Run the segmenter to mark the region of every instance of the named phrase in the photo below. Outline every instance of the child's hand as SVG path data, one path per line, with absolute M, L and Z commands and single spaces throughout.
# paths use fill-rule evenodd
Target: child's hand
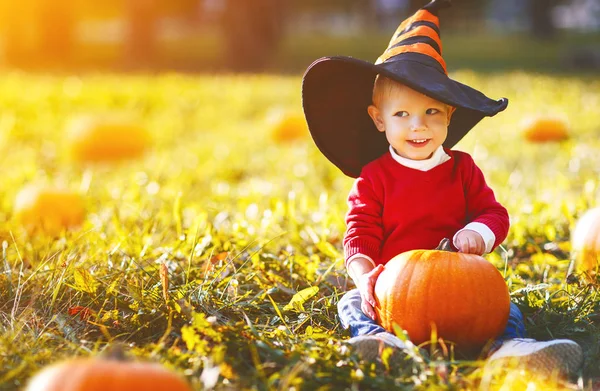
M 374 290 L 375 283 L 379 275 L 383 270 L 383 265 L 379 265 L 371 271 L 360 276 L 359 281 L 358 288 L 361 295 L 361 310 L 368 316 L 372 319 L 375 319 L 375 313 L 373 308 L 375 307 Z
M 482 236 L 478 233 L 472 230 L 464 230 L 457 235 L 455 239 L 455 245 L 459 252 L 481 255 L 485 252 L 485 244 Z

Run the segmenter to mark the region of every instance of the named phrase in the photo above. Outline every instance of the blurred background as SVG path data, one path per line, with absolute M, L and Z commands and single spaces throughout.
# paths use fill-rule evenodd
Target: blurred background
M 193 72 L 216 71 L 300 73 L 319 56 L 343 54 L 374 61 L 382 52 L 398 23 L 424 4 L 423 0 L 106 0 L 0 0 L 0 66 L 30 70 L 78 71 L 83 70 L 119 71 L 140 70 L 165 70 Z M 468 68 L 475 71 L 519 69 L 544 72 L 597 72 L 600 68 L 600 0 L 455 0 L 453 7 L 445 12 L 441 22 L 446 60 L 450 69 Z

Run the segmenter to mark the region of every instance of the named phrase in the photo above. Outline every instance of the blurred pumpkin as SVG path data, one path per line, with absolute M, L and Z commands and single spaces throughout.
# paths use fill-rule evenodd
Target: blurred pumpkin
M 279 143 L 293 142 L 294 141 L 305 138 L 308 134 L 308 128 L 305 120 L 302 115 L 294 114 L 286 114 L 280 116 L 273 124 L 271 130 L 271 136 L 273 140 Z
M 571 235 L 572 255 L 576 263 L 577 267 L 580 271 L 592 271 L 596 269 L 600 260 L 600 207 L 588 210 L 577 222 L 574 230 Z
M 525 120 L 523 124 L 523 136 L 530 142 L 536 143 L 541 142 L 553 142 L 565 140 L 569 138 L 569 127 L 566 120 L 556 117 L 537 116 L 535 117 L 531 117 Z
M 407 332 L 412 342 L 418 344 L 429 341 L 433 330 L 446 341 L 455 342 L 462 351 L 470 351 L 481 348 L 487 341 L 496 337 L 502 333 L 508 320 L 510 301 L 507 285 L 498 270 L 489 262 L 478 255 L 439 250 L 439 246 L 436 250 L 412 250 L 396 256 L 387 263 L 378 278 L 374 289 L 376 304 L 375 310 L 380 324 L 386 329 L 393 332 L 393 323 L 397 324 Z
M 146 152 L 152 142 L 148 130 L 131 119 L 118 117 L 83 117 L 74 118 L 70 123 L 68 134 L 71 154 L 74 160 L 87 163 L 112 162 L 138 158 Z
M 17 218 L 25 228 L 31 232 L 38 230 L 51 234 L 58 234 L 64 229 L 74 227 L 82 224 L 85 216 L 85 209 L 83 197 L 79 193 L 64 189 L 30 185 L 23 188 L 16 196 L 14 207 L 14 212 Z
M 25 391 L 129 391 L 133 390 L 156 391 L 191 391 L 190 387 L 182 378 L 158 364 L 120 361 L 99 359 L 73 359 L 55 364 L 45 368 L 31 379 Z

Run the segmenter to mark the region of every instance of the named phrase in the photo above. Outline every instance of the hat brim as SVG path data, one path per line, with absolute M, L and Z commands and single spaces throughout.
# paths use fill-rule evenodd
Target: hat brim
M 507 107 L 508 101 L 504 98 L 497 101 L 489 98 L 477 90 L 453 80 L 438 70 L 419 61 L 407 60 L 382 63 L 377 65 L 351 57 L 337 56 L 318 59 L 308 69 L 303 77 L 302 94 L 303 107 L 310 132 L 317 146 L 325 156 L 345 174 L 351 177 L 358 177 L 364 165 L 377 158 L 387 151 L 389 146 L 384 133 L 378 132 L 366 109 L 372 102 L 372 91 L 376 75 L 380 74 L 404 84 L 422 93 L 456 108 L 448 128 L 448 135 L 443 145 L 449 149 L 457 143 L 485 116 L 493 116 Z

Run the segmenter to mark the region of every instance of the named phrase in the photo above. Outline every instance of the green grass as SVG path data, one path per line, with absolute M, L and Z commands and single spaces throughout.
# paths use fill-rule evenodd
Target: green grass
M 199 390 L 203 385 L 200 375 L 206 368 L 219 367 L 218 389 L 434 389 L 476 389 L 483 379 L 482 362 L 453 360 L 449 354 L 420 359 L 410 368 L 380 368 L 363 363 L 342 345 L 348 334 L 340 328 L 335 309 L 340 296 L 352 286 L 343 269 L 341 241 L 344 230 L 345 197 L 352 183 L 322 157 L 307 135 L 293 143 L 279 144 L 271 139 L 269 119 L 279 110 L 301 113 L 299 77 L 251 76 L 114 75 L 96 74 L 74 77 L 9 72 L 0 78 L 0 171 L 2 175 L 0 209 L 0 389 L 19 389 L 40 367 L 67 357 L 96 355 L 108 345 L 122 341 L 132 356 L 160 362 L 182 374 Z M 481 74 L 461 71 L 452 76 L 493 96 L 510 98 L 508 110 L 479 124 L 456 148 L 472 153 L 499 199 L 510 211 L 512 227 L 504 246 L 487 257 L 504 275 L 513 298 L 525 314 L 528 335 L 540 339 L 569 337 L 581 343 L 587 359 L 580 380 L 589 390 L 600 376 L 599 280 L 580 274 L 566 282 L 570 253 L 570 232 L 582 212 L 599 204 L 600 82 L 594 78 L 551 77 L 522 73 Z M 143 159 L 114 166 L 81 167 L 69 159 L 64 128 L 74 114 L 116 112 L 134 113 L 153 135 L 155 148 Z M 14 198 L 21 187 L 30 182 L 61 183 L 84 191 L 89 212 L 83 227 L 55 238 L 42 235 L 28 236 L 13 214 Z M 560 144 L 531 145 L 522 140 L 519 125 L 524 116 L 540 112 L 565 115 L 570 119 L 572 139 Z M 313 286 L 319 290 L 299 307 L 287 306 L 296 292 Z M 512 374 L 492 377 L 492 388 L 517 386 Z M 167 297 L 160 269 L 168 273 Z M 77 307 L 89 308 L 88 316 L 77 311 Z

